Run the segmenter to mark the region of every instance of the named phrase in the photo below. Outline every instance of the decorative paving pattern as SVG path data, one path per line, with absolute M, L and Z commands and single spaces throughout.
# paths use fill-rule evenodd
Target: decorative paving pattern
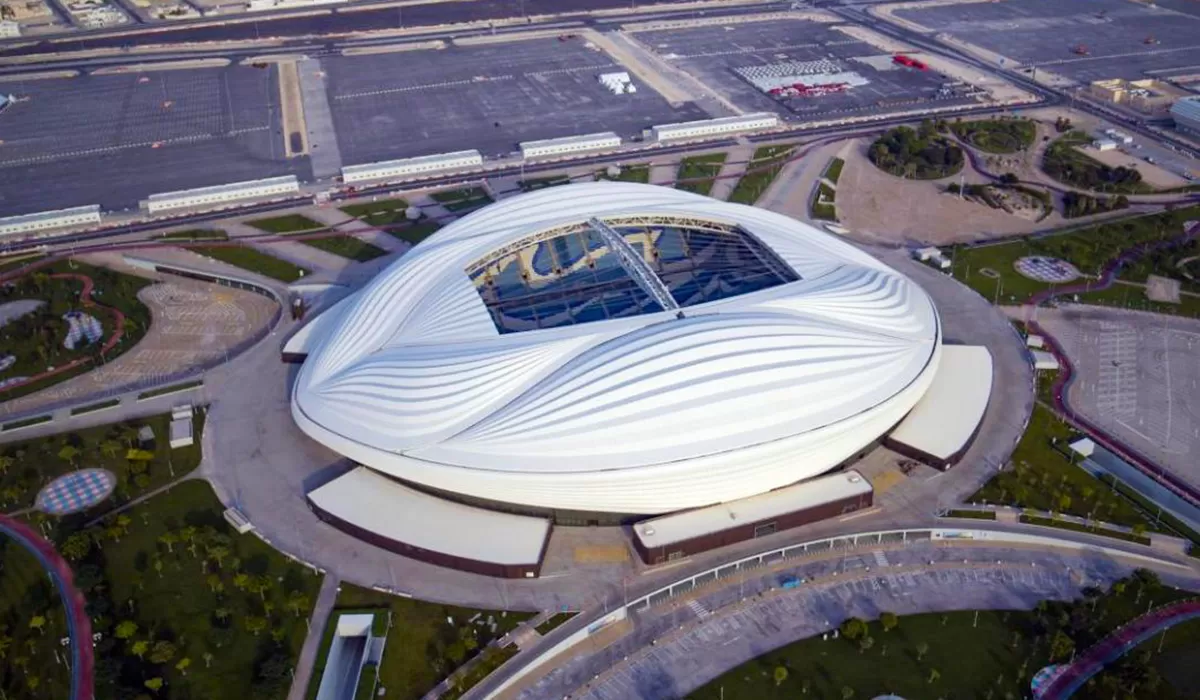
M 1081 274 L 1077 268 L 1069 262 L 1054 258 L 1039 256 L 1020 257 L 1014 264 L 1016 271 L 1024 276 L 1039 282 L 1050 283 L 1065 283 L 1080 278 Z
M 64 475 L 56 479 L 41 490 L 37 496 L 35 505 L 38 510 L 53 515 L 64 515 L 84 510 L 107 499 L 116 486 L 116 477 L 106 469 L 86 469 Z

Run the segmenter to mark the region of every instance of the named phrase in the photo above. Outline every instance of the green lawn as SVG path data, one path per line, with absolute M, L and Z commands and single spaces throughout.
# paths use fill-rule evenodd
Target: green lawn
M 944 517 L 949 517 L 967 519 L 992 520 L 996 520 L 996 515 L 994 511 L 989 511 L 965 509 L 956 509 L 947 511 Z
M 346 258 L 360 262 L 369 261 L 387 254 L 387 251 L 349 235 L 336 235 L 327 237 L 298 240 L 300 243 Z
M 824 175 L 828 180 L 836 185 L 837 184 L 845 164 L 843 159 L 834 157 L 830 162 L 826 170 Z
M 283 556 L 251 534 L 239 535 L 221 518 L 223 508 L 205 481 L 187 481 L 133 508 L 124 528 L 110 521 L 89 535 L 101 542 L 74 565 L 85 583 L 90 604 L 108 610 L 95 626 L 105 639 L 97 648 L 97 697 L 132 698 L 144 690 L 144 680 L 163 677 L 172 698 L 284 698 L 291 682 L 291 671 L 306 633 L 306 620 L 319 587 L 319 577 Z M 118 624 L 133 622 L 137 631 L 127 640 L 118 639 Z M 153 640 L 151 655 L 138 659 L 134 643 Z M 169 642 L 174 651 L 157 659 L 152 656 L 159 642 Z M 177 668 L 182 659 L 190 659 L 189 667 Z
M 1089 590 L 1093 598 L 1064 603 L 1047 601 L 1030 611 L 970 611 L 900 616 L 896 628 L 885 631 L 878 621 L 868 621 L 865 632 L 872 641 L 868 647 L 841 635 L 838 639 L 810 638 L 779 648 L 723 674 L 689 696 L 698 700 L 762 700 L 805 697 L 862 699 L 894 694 L 909 698 L 982 699 L 1026 698 L 1030 678 L 1048 663 L 1067 660 L 1072 649 L 1085 649 L 1119 626 L 1146 611 L 1148 605 L 1159 605 L 1188 596 L 1160 584 L 1155 576 L 1138 573 L 1107 591 Z M 1163 654 L 1141 659 L 1129 656 L 1121 670 L 1127 687 L 1154 673 L 1165 678 L 1152 695 L 1157 700 L 1184 699 L 1197 676 L 1193 656 L 1200 647 L 1200 619 L 1176 626 L 1166 635 Z M 1073 697 L 1093 700 L 1113 698 L 1113 689 L 1101 679 L 1080 689 Z
M 1036 137 L 1036 123 L 1030 120 L 1010 118 L 955 122 L 949 126 L 959 138 L 978 149 L 992 154 L 1006 154 L 1015 153 L 1032 145 Z
M 558 612 L 553 615 L 535 627 L 535 629 L 539 634 L 544 636 L 576 616 L 578 612 Z
M 1063 423 L 1046 407 L 1035 405 L 1028 428 L 1015 449 L 1009 467 L 998 473 L 968 500 L 975 503 L 1003 504 L 1038 510 L 1059 512 L 1129 526 L 1142 525 L 1151 530 L 1156 529 L 1153 519 L 1149 519 L 1135 506 L 1071 461 L 1065 454 L 1068 442 L 1076 436 L 1072 429 Z
M 951 256 L 954 261 L 952 272 L 955 277 L 987 298 L 1007 303 L 1021 303 L 1032 294 L 1050 286 L 1026 277 L 1015 271 L 1014 264 L 1021 257 L 1035 255 L 1055 257 L 1072 262 L 1086 275 L 1095 275 L 1121 252 L 1142 243 L 1152 242 L 1181 235 L 1184 222 L 1200 217 L 1200 205 L 1176 210 L 1076 228 L 1064 233 L 1016 240 L 1003 244 L 957 248 Z M 1176 255 L 1169 252 L 1151 257 L 1147 262 L 1131 265 L 1122 271 L 1121 278 L 1142 283 L 1149 272 L 1178 277 L 1171 264 Z M 1094 299 L 1109 298 L 1114 294 L 1124 297 L 1125 291 L 1116 286 Z M 999 278 L 981 274 L 985 267 L 998 274 Z
M 615 177 L 609 177 L 604 170 L 598 171 L 594 177 L 598 180 L 608 180 L 626 182 L 632 182 L 645 184 L 649 183 L 650 173 L 650 168 L 649 164 L 638 164 L 622 166 L 620 174 Z
M 248 247 L 238 245 L 236 246 L 196 246 L 190 248 L 195 252 L 226 263 L 287 283 L 295 282 L 309 272 L 291 263 Z
M 151 322 L 149 309 L 137 298 L 137 293 L 150 284 L 150 280 L 74 261 L 61 260 L 16 279 L 13 287 L 0 288 L 0 303 L 24 299 L 35 299 L 47 302 L 35 311 L 10 321 L 0 328 L 0 356 L 13 355 L 18 359 L 14 365 L 0 373 L 0 379 L 35 376 L 51 367 L 61 367 L 82 357 L 94 360 L 33 383 L 0 390 L 0 403 L 35 392 L 92 370 L 103 340 L 91 345 L 81 343 L 72 351 L 62 346 L 68 331 L 68 324 L 61 316 L 68 311 L 79 310 L 94 316 L 101 324 L 105 340 L 114 332 L 115 317 L 109 310 L 82 306 L 79 300 L 82 283 L 73 279 L 50 279 L 51 274 L 72 274 L 89 276 L 94 283 L 93 299 L 104 306 L 120 310 L 126 318 L 122 339 L 105 357 L 109 361 L 131 348 L 143 337 Z
M 246 222 L 249 226 L 271 233 L 283 234 L 314 230 L 326 228 L 325 225 L 310 218 L 299 214 L 291 214 L 282 216 L 253 220 Z
M 419 243 L 440 229 L 442 225 L 434 221 L 430 220 L 426 220 L 409 225 L 384 229 L 386 233 L 398 239 L 414 244 Z
M 63 434 L 0 445 L 0 510 L 9 511 L 32 506 L 37 493 L 48 481 L 77 468 L 103 468 L 113 472 L 119 478 L 113 496 L 88 512 L 88 517 L 94 517 L 187 473 L 199 460 L 200 444 L 204 423 L 204 414 L 197 413 L 195 420 L 195 445 L 171 450 L 168 444 L 169 414 L 90 428 Z M 148 446 L 140 446 L 137 439 L 138 428 L 147 424 L 154 430 L 155 442 Z M 150 453 L 150 460 L 131 460 L 127 458 L 131 448 L 144 449 Z
M 681 161 L 678 169 L 676 188 L 703 195 L 708 195 L 715 183 L 715 179 L 727 157 L 725 153 L 707 155 L 685 158 Z
M 1147 537 L 1101 527 L 1084 525 L 1076 522 L 1030 515 L 1024 514 L 1019 517 L 1020 522 L 1030 524 L 1098 535 L 1145 545 L 1150 545 L 1150 539 Z
M 403 223 L 407 222 L 406 213 L 409 203 L 404 199 L 397 198 L 350 205 L 339 208 L 342 212 L 359 219 L 372 226 L 379 227 Z
M 787 163 L 794 147 L 790 145 L 760 147 L 756 150 L 743 175 L 736 184 L 728 199 L 731 202 L 752 205 L 758 200 Z
M 379 671 L 379 679 L 389 700 L 407 700 L 421 697 L 491 641 L 512 630 L 521 622 L 532 617 L 532 613 L 512 612 L 504 613 L 474 610 L 399 597 L 343 583 L 336 604 L 338 609 L 387 607 L 391 609 L 393 622 Z M 477 613 L 484 621 L 490 614 L 498 624 L 494 636 L 487 626 L 467 623 Z M 314 697 L 319 680 L 315 676 L 309 688 L 309 698 Z M 469 644 L 477 645 L 474 651 L 466 650 Z M 471 636 L 475 642 L 463 643 Z M 454 624 L 447 623 L 447 618 L 453 618 Z
M 154 237 L 153 240 L 164 241 L 205 241 L 209 240 L 220 241 L 227 240 L 228 236 L 226 232 L 222 230 L 206 229 L 193 229 L 189 230 L 179 231 L 165 233 Z
M 484 189 L 480 187 L 470 187 L 432 193 L 431 197 L 442 205 L 447 211 L 454 213 L 464 213 L 485 206 L 493 201 Z
M 524 192 L 529 192 L 556 186 L 570 184 L 571 180 L 569 176 L 565 175 L 556 175 L 547 177 L 526 179 L 518 182 L 519 188 Z
M 0 275 L 7 273 L 18 268 L 39 260 L 44 256 L 37 254 L 23 253 L 0 259 Z

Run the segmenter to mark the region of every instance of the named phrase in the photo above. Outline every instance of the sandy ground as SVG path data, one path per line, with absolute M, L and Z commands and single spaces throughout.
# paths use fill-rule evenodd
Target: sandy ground
M 150 329 L 137 346 L 99 368 L 39 392 L 4 403 L 0 413 L 7 414 L 25 413 L 66 401 L 119 393 L 181 375 L 190 369 L 217 361 L 252 337 L 269 323 L 278 305 L 272 300 L 251 292 L 179 278 L 170 279 L 144 288 L 138 296 L 151 310 L 152 320 Z
M 278 66 L 280 100 L 285 149 L 288 158 L 307 154 L 309 150 L 308 134 L 301 96 L 301 88 L 296 62 L 282 62 Z M 298 148 L 293 148 L 292 134 L 299 134 Z
M 1183 186 L 1189 184 L 1187 180 L 1176 174 L 1119 150 L 1099 151 L 1094 148 L 1089 148 L 1078 149 L 1087 156 L 1112 167 L 1123 167 L 1135 169 L 1140 173 L 1144 182 L 1156 188 L 1164 189 Z
M 940 245 L 1028 233 L 1051 223 L 1051 217 L 1039 223 L 944 193 L 946 184 L 959 181 L 959 176 L 939 181 L 911 181 L 889 175 L 876 168 L 866 157 L 867 140 L 859 140 L 845 152 L 846 163 L 837 188 L 837 210 L 842 224 L 858 236 L 871 241 L 895 243 L 916 243 Z M 987 181 L 968 168 L 964 168 L 963 177 L 969 185 Z

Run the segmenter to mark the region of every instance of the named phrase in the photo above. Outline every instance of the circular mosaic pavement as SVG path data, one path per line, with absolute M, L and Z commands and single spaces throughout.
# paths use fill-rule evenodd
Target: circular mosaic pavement
M 112 472 L 102 469 L 85 469 L 66 474 L 57 478 L 47 485 L 38 493 L 35 505 L 38 510 L 53 515 L 64 515 L 84 510 L 105 500 L 110 496 L 116 485 L 116 477 Z
M 1028 256 L 1017 259 L 1014 264 L 1015 270 L 1027 278 L 1046 283 L 1064 283 L 1072 281 L 1082 276 L 1079 271 L 1072 263 L 1055 258 L 1039 256 Z

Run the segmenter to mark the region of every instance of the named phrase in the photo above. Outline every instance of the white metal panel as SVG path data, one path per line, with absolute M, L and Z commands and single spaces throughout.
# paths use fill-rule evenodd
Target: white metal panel
M 894 441 L 940 459 L 946 459 L 958 452 L 966 445 L 982 420 L 990 399 L 993 377 L 993 360 L 987 347 L 948 345 L 943 348 L 939 368 L 927 393 L 888 437 Z

